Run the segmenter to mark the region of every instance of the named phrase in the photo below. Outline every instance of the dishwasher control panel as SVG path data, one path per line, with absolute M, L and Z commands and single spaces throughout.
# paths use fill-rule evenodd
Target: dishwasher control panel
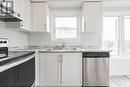
M 83 52 L 82 57 L 85 58 L 109 58 L 110 57 L 110 53 L 108 52 Z

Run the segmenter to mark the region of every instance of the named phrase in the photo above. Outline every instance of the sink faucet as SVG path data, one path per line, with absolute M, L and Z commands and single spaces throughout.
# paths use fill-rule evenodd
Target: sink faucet
M 66 42 L 63 42 L 61 47 L 64 48 L 66 44 L 64 43 Z

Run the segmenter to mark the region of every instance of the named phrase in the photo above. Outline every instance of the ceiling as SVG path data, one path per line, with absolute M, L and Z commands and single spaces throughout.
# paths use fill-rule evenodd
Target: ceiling
M 103 6 L 106 7 L 129 7 L 130 9 L 130 0 L 104 0 L 103 2 Z
M 53 8 L 78 8 L 82 6 L 83 0 L 48 0 L 49 5 Z
M 50 7 L 53 8 L 80 8 L 82 5 L 84 1 L 89 1 L 87 0 L 42 0 L 44 1 L 48 1 Z M 103 6 L 106 7 L 126 7 L 130 8 L 130 0 L 103 0 Z M 88 0 L 91 1 L 96 1 L 94 0 Z M 95 0 L 98 1 L 100 0 Z

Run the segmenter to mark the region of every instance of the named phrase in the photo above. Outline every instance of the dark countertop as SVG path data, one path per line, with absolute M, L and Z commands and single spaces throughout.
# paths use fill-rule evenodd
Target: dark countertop
M 36 52 L 34 51 L 9 51 L 8 57 L 7 57 L 0 59 L 0 66 L 4 64 L 2 63 L 5 63 L 11 61 L 15 59 L 20 59 L 27 56 L 32 55 Z

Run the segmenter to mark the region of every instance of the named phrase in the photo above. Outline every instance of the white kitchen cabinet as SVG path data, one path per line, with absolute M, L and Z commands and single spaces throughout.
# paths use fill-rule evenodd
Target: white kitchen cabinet
M 21 0 L 13 0 L 14 2 L 14 11 L 20 14 L 21 12 Z
M 81 86 L 82 84 L 82 58 L 81 53 L 40 53 L 39 64 L 40 65 L 39 68 L 39 86 Z
M 27 14 L 26 18 L 27 24 L 27 29 L 30 31 L 32 31 L 32 27 L 31 24 L 32 18 L 31 20 L 32 16 L 31 11 L 32 11 L 31 4 L 30 0 L 27 0 L 27 5 L 28 9 L 26 9 L 26 16 Z
M 82 85 L 82 57 L 81 53 L 64 53 L 63 55 L 62 53 L 63 57 L 62 63 L 63 61 L 62 66 L 62 85 L 69 86 L 73 86 L 71 85 L 75 86 L 79 86 Z
M 48 26 L 49 16 L 49 7 L 47 3 L 32 3 L 32 31 L 35 32 L 48 32 L 49 30 L 48 28 L 49 24 Z
M 14 2 L 14 11 L 19 14 L 20 14 L 20 18 L 24 21 L 18 22 L 6 22 L 5 25 L 6 28 L 9 28 L 17 30 L 21 30 L 22 32 L 22 30 L 27 31 L 31 31 L 31 4 L 30 0 L 13 0 Z
M 21 28 L 27 30 L 27 31 L 31 31 L 31 4 L 30 0 L 21 0 L 21 14 L 20 12 L 21 16 L 21 17 L 23 20 L 21 23 Z
M 56 53 L 40 53 L 39 64 L 39 85 L 42 86 L 47 86 L 50 85 L 48 86 L 58 85 L 59 83 L 59 63 L 58 54 Z
M 83 26 L 82 24 L 83 28 L 82 26 L 83 30 L 82 28 L 83 32 L 98 32 L 102 31 L 102 18 L 103 16 L 102 3 L 101 1 L 87 1 L 85 2 L 84 3 L 82 9 L 82 13 L 83 19 L 82 17 L 83 21 Z

